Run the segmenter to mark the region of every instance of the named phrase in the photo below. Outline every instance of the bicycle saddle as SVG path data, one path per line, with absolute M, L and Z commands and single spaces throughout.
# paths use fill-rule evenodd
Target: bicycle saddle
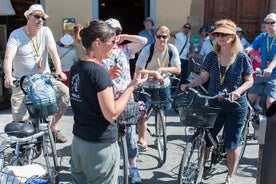
M 6 133 L 10 136 L 14 136 L 20 138 L 27 137 L 34 134 L 35 133 L 35 129 L 32 123 L 27 123 L 24 121 L 12 121 L 12 122 L 7 124 L 4 129 L 5 133 Z

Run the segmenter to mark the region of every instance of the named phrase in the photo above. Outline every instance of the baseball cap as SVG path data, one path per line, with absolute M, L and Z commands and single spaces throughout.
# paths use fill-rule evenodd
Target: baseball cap
M 118 20 L 113 18 L 110 18 L 105 21 L 108 25 L 109 25 L 114 28 L 117 28 L 122 29 L 120 22 Z
M 235 31 L 239 32 L 243 32 L 243 31 L 241 27 L 237 27 L 237 30 Z
M 66 46 L 73 44 L 74 40 L 71 35 L 67 34 L 66 34 L 60 38 L 60 42 L 64 45 L 68 45 Z
M 146 17 L 143 22 L 144 23 L 145 21 L 149 21 L 153 24 L 151 25 L 154 26 L 154 22 L 150 17 Z
M 30 6 L 28 10 L 24 12 L 24 16 L 27 18 L 27 16 L 35 12 L 41 13 L 44 14 L 44 17 L 47 18 L 49 17 L 45 12 L 43 8 L 40 4 L 34 4 Z
M 276 14 L 275 13 L 271 13 L 267 15 L 264 20 L 265 21 L 268 19 L 273 19 L 271 20 L 276 21 Z

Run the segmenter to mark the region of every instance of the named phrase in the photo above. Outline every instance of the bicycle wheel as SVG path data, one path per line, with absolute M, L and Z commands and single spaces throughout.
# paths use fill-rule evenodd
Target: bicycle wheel
M 47 171 L 47 175 L 49 178 L 51 182 L 51 184 L 58 184 L 59 182 L 59 168 L 58 164 L 57 153 L 53 135 L 52 136 L 52 132 L 49 125 L 48 127 L 47 125 L 48 130 L 46 134 L 43 137 L 42 145 L 43 156 L 45 160 L 46 169 Z
M 246 147 L 247 142 L 247 138 L 249 131 L 249 121 L 246 121 L 246 123 L 243 128 L 242 133 L 240 138 L 239 147 L 240 154 L 239 155 L 238 162 L 240 161 L 244 154 Z
M 160 111 L 156 111 L 155 116 L 155 124 L 156 138 L 155 142 L 157 147 L 159 159 L 159 163 L 161 166 L 166 162 L 167 150 L 167 140 L 166 129 L 165 120 L 164 111 L 162 110 L 158 110 Z
M 128 157 L 127 148 L 126 137 L 124 136 L 120 137 L 119 136 L 118 142 L 120 149 L 120 160 L 119 171 L 118 180 L 118 184 L 128 184 Z
M 204 162 L 206 145 L 205 140 L 204 142 L 200 136 L 196 136 L 193 140 L 193 141 L 188 143 L 183 154 L 179 169 L 178 178 L 178 184 L 198 184 L 201 182 L 203 174 L 204 168 Z

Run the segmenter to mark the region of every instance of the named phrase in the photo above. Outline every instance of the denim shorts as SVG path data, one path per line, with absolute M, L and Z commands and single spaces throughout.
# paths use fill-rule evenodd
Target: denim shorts
M 248 93 L 251 94 L 265 94 L 265 95 L 270 97 L 274 99 L 276 99 L 276 75 L 272 75 L 268 77 L 257 76 L 254 80 L 254 83 L 252 87 L 251 88 Z
M 128 158 L 134 158 L 138 156 L 138 152 L 137 139 L 136 129 L 136 125 L 128 125 L 126 129 L 126 138 L 128 153 Z
M 239 146 L 239 142 L 243 128 L 245 124 L 246 120 L 248 107 L 246 98 L 246 94 L 241 97 L 237 101 L 240 105 L 239 107 L 236 103 L 231 103 L 228 101 L 223 101 L 221 105 L 222 109 L 217 118 L 214 126 L 211 130 L 213 136 L 216 136 L 224 126 L 225 136 L 224 144 L 227 149 L 234 149 L 238 147 Z M 206 139 L 207 147 L 209 147 L 212 145 L 208 138 Z

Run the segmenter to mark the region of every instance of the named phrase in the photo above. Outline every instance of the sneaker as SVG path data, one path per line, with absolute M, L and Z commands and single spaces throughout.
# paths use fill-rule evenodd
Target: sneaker
M 263 108 L 259 105 L 254 105 L 254 109 L 258 112 L 262 112 L 263 110 Z
M 142 181 L 137 168 L 135 167 L 131 167 L 130 170 L 130 183 L 133 184 L 138 184 L 142 183 Z
M 60 130 L 54 131 L 52 129 L 52 132 L 54 139 L 56 143 L 64 143 L 68 141 L 66 137 L 65 136 L 61 134 Z
M 227 176 L 225 183 L 226 184 L 235 184 L 235 183 L 234 179 L 232 179 L 228 177 Z
M 139 152 L 143 152 L 148 150 L 148 147 L 146 142 L 143 143 L 137 142 L 137 147 L 138 145 Z

